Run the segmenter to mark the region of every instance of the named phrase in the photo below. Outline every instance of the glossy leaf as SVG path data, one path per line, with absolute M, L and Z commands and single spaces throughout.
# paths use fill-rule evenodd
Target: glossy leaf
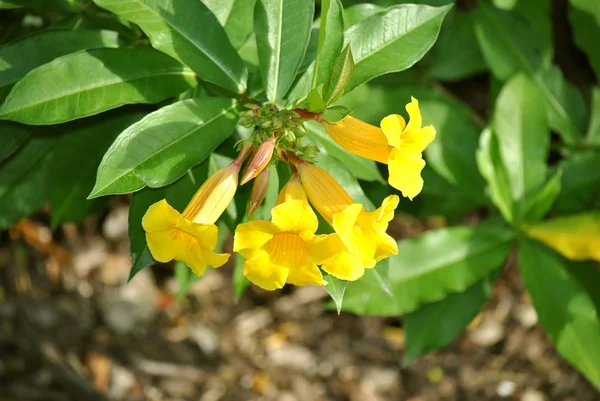
M 126 20 L 137 24 L 149 37 L 153 47 L 179 60 L 196 72 L 201 79 L 235 92 L 243 92 L 246 87 L 247 72 L 244 63 L 231 45 L 223 28 L 210 10 L 200 0 L 135 0 L 124 2 L 120 0 L 93 0 L 97 5 L 114 13 Z
M 132 267 L 130 273 L 129 280 L 131 280 L 139 271 L 148 266 L 155 263 L 146 244 L 145 233 L 141 224 L 142 219 L 149 206 L 165 198 L 171 206 L 180 212 L 183 211 L 195 193 L 206 179 L 208 175 L 208 163 L 203 163 L 189 171 L 185 176 L 169 186 L 157 189 L 146 188 L 132 195 L 130 206 L 128 224 L 130 246 L 130 250 L 132 261 Z
M 558 168 L 562 171 L 561 186 L 561 191 L 554 205 L 553 210 L 557 212 L 566 213 L 572 213 L 588 211 L 596 209 L 600 209 L 600 168 L 600 150 L 591 149 L 582 152 L 574 154 L 559 163 Z
M 120 132 L 144 116 L 140 113 L 123 113 L 116 115 L 85 120 L 59 138 L 52 152 L 48 162 L 48 184 L 49 200 L 51 211 L 51 224 L 53 228 L 64 221 L 79 221 L 86 217 L 99 206 L 104 203 L 100 200 L 86 200 L 87 196 L 92 188 L 98 166 L 105 152 Z
M 15 154 L 2 164 L 0 171 L 0 211 L 0 229 L 5 229 L 19 220 L 42 208 L 46 200 L 46 184 L 47 160 L 56 142 L 56 136 L 42 136 L 33 138 Z
M 334 61 L 329 76 L 329 78 L 324 87 L 323 92 L 323 98 L 327 105 L 334 103 L 342 96 L 352 77 L 354 69 L 354 62 L 350 46 L 347 46 Z
M 349 115 L 351 114 L 351 110 L 344 106 L 340 105 L 335 105 L 337 106 L 332 106 L 326 109 L 323 114 L 322 118 L 327 121 L 331 123 L 339 122 Z
M 359 179 L 367 181 L 377 181 L 383 184 L 385 182 L 379 171 L 375 162 L 355 155 L 345 150 L 331 139 L 321 124 L 312 121 L 304 124 L 308 129 L 310 137 L 322 146 L 322 147 L 327 154 L 339 160 Z
M 93 115 L 127 104 L 136 103 L 155 103 L 182 92 L 196 84 L 194 74 L 175 60 L 150 48 L 121 48 L 119 49 L 100 49 L 78 52 L 61 57 L 30 72 L 14 86 L 4 103 L 0 108 L 0 118 L 34 125 L 47 124 L 55 124 Z
M 526 233 L 531 237 L 540 240 L 556 250 L 565 257 L 574 260 L 585 260 L 592 259 L 600 262 L 600 212 L 591 212 L 569 216 L 558 217 L 538 223 L 528 228 Z
M 534 193 L 529 200 L 525 212 L 525 221 L 530 222 L 536 222 L 542 219 L 550 210 L 553 204 L 559 195 L 561 190 L 561 184 L 562 170 L 558 169 L 547 181 L 540 190 Z
M 389 258 L 389 281 L 394 299 L 383 293 L 371 293 L 367 301 L 359 296 L 345 298 L 343 309 L 361 314 L 371 314 L 387 316 L 397 315 L 414 311 L 424 304 L 439 301 L 454 293 L 460 293 L 502 266 L 512 247 L 514 236 L 512 231 L 496 222 L 491 221 L 476 227 L 463 227 L 445 228 L 427 232 L 416 238 L 401 240 L 398 244 L 398 255 Z
M 302 0 L 257 0 L 255 12 L 254 29 L 255 29 L 261 76 L 267 97 L 272 102 L 282 99 L 290 88 L 302 61 L 309 42 L 314 9 L 314 1 Z
M 346 90 L 348 92 L 357 86 L 383 74 L 405 70 L 420 60 L 431 47 L 437 38 L 444 17 L 452 6 L 434 7 L 407 4 L 390 7 L 384 13 L 376 14 L 349 28 L 345 33 L 345 43 L 351 46 L 355 64 L 354 74 Z
M 463 292 L 449 295 L 440 301 L 425 305 L 415 311 L 404 316 L 403 323 L 406 339 L 406 349 L 402 364 L 406 365 L 416 358 L 431 351 L 439 349 L 449 344 L 463 332 L 471 321 L 477 316 L 492 292 L 494 280 L 490 276 L 479 281 Z
M 550 143 L 550 134 L 544 106 L 538 101 L 539 93 L 535 84 L 526 75 L 517 75 L 504 86 L 496 102 L 492 126 L 497 138 L 500 156 L 507 174 L 509 184 L 513 202 L 513 223 L 519 225 L 524 219 L 525 210 L 530 202 L 530 198 L 538 191 L 545 181 L 547 167 L 546 166 Z
M 324 288 L 330 296 L 334 302 L 337 310 L 338 314 L 341 312 L 344 298 L 344 294 L 348 285 L 347 281 L 340 280 L 330 275 L 325 275 L 324 279 L 327 283 Z
M 558 131 L 566 143 L 570 145 L 575 144 L 582 136 L 581 111 L 572 106 L 582 104 L 581 95 L 574 86 L 567 82 L 557 68 L 543 68 L 542 60 L 539 56 L 539 45 L 536 41 L 536 36 L 526 23 L 508 14 L 499 12 L 486 4 L 482 3 L 478 6 L 476 28 L 477 38 L 485 59 L 494 76 L 501 80 L 506 80 L 519 71 L 523 71 L 530 76 L 538 87 L 547 107 L 548 119 L 552 128 Z
M 23 146 L 31 136 L 33 133 L 29 127 L 11 122 L 0 122 L 0 163 L 9 157 Z
M 344 29 L 344 13 L 343 6 L 340 0 L 323 0 L 321 4 L 321 16 L 319 32 L 319 38 L 316 56 L 312 72 L 313 76 L 312 87 L 315 87 L 320 84 L 326 84 L 330 78 L 330 71 L 336 68 L 335 64 L 336 56 L 341 52 L 344 39 L 343 35 Z M 326 88 L 325 93 L 328 93 Z
M 0 47 L 0 102 L 6 96 L 14 84 L 31 70 L 56 58 L 80 50 L 107 47 L 118 47 L 117 32 L 101 30 L 85 30 L 81 31 L 63 30 L 48 30 L 36 33 Z
M 530 294 L 540 322 L 556 346 L 559 353 L 586 376 L 595 386 L 600 387 L 600 321 L 596 307 L 593 300 L 571 271 L 580 264 L 566 260 L 545 246 L 533 240 L 524 238 L 520 242 L 518 259 L 521 273 L 527 289 Z
M 347 29 L 359 23 L 375 14 L 382 12 L 386 10 L 386 8 L 375 4 L 369 3 L 359 3 L 346 8 L 344 11 L 345 27 Z
M 122 132 L 106 153 L 99 167 L 95 186 L 91 193 L 90 198 L 106 195 L 133 192 L 147 186 L 156 188 L 170 184 L 182 176 L 192 167 L 203 161 L 224 140 L 232 134 L 236 121 L 233 111 L 235 107 L 233 100 L 224 98 L 196 98 L 178 102 L 162 108 L 148 115 Z

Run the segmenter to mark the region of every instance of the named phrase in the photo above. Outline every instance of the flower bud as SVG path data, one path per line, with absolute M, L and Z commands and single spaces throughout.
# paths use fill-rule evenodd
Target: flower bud
M 272 157 L 275 146 L 276 141 L 276 137 L 272 137 L 261 144 L 256 151 L 251 159 L 241 180 L 241 185 L 258 176 L 266 167 L 269 163 Z
M 247 212 L 247 217 L 250 217 L 262 203 L 266 195 L 268 188 L 270 180 L 270 169 L 268 168 L 262 171 L 258 176 L 254 182 L 249 200 L 249 204 Z

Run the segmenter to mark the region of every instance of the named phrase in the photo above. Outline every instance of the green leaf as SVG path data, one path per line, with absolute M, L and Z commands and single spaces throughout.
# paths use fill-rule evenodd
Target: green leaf
M 367 3 L 360 3 L 351 6 L 345 9 L 344 12 L 345 25 L 346 29 L 347 29 L 359 23 L 375 14 L 382 12 L 386 10 L 386 8 L 375 4 Z
M 586 142 L 590 144 L 596 145 L 600 145 L 600 87 L 594 87 L 592 90 L 592 108 L 591 117 L 587 134 L 586 138 Z
M 429 352 L 444 347 L 449 344 L 465 330 L 468 325 L 480 311 L 491 294 L 495 280 L 491 276 L 481 280 L 463 292 L 449 295 L 440 301 L 426 305 L 404 316 L 403 323 L 406 339 L 406 349 L 403 360 L 405 366 L 416 358 Z
M 544 328 L 562 356 L 585 375 L 596 387 L 600 387 L 600 320 L 593 300 L 576 278 L 571 272 L 572 266 L 577 266 L 577 263 L 566 260 L 545 246 L 533 240 L 523 238 L 520 243 L 518 260 L 522 277 L 529 292 L 538 315 L 540 323 Z M 597 281 L 595 289 L 600 285 L 600 280 Z M 593 270 L 593 265 L 588 267 Z
M 335 61 L 342 48 L 344 40 L 343 31 L 344 33 L 344 10 L 340 0 L 323 0 L 321 4 L 321 14 L 318 45 L 312 72 L 313 76 L 312 85 L 313 88 L 321 84 L 325 84 L 327 89 L 327 81 L 330 80 L 330 71 L 336 68 Z
M 234 49 L 238 49 L 246 42 L 253 31 L 253 19 L 256 0 L 202 0 L 205 5 L 210 9 L 217 18 L 219 22 L 224 28 L 230 42 Z
M 502 80 L 506 80 L 519 71 L 523 71 L 531 77 L 540 90 L 541 97 L 546 104 L 548 116 L 551 128 L 559 132 L 566 143 L 570 145 L 575 144 L 582 136 L 581 110 L 576 110 L 576 106 L 582 104 L 581 95 L 573 86 L 565 80 L 560 71 L 555 68 L 543 68 L 542 58 L 538 55 L 542 50 L 531 27 L 519 19 L 506 13 L 501 13 L 484 3 L 480 3 L 477 10 L 476 32 L 478 41 L 485 59 L 494 76 Z
M 344 50 L 335 59 L 332 66 L 328 81 L 324 87 L 323 93 L 323 97 L 327 105 L 334 103 L 342 96 L 352 77 L 354 70 L 354 62 L 350 46 L 346 46 Z
M 600 78 L 600 53 L 597 49 L 597 43 L 596 38 L 600 37 L 600 17 L 595 16 L 592 9 L 594 0 L 571 0 L 569 7 L 569 18 L 570 24 L 573 34 L 573 38 L 578 47 L 584 51 L 595 73 L 597 78 Z
M 10 4 L 13 4 L 25 7 L 28 7 L 45 11 L 56 11 L 77 12 L 81 11 L 84 1 L 82 0 L 10 0 Z
M 15 2 L 8 1 L 4 0 L 0 0 L 0 9 L 10 9 L 19 8 L 23 7 L 23 6 Z
M 0 118 L 34 125 L 47 124 L 55 124 L 97 114 L 126 104 L 137 103 L 155 103 L 182 92 L 196 84 L 194 74 L 175 60 L 150 48 L 119 48 L 90 50 L 66 55 L 33 70 L 14 86 L 0 110 Z
M 135 0 L 124 2 L 120 0 L 93 0 L 97 5 L 116 14 L 125 20 L 130 21 L 138 25 L 149 37 L 153 47 L 179 60 L 196 72 L 201 79 L 235 92 L 241 93 L 246 89 L 247 71 L 245 65 L 230 43 L 224 30 L 217 19 L 207 7 L 200 0 Z
M 146 186 L 159 187 L 167 185 L 178 179 L 188 170 L 208 157 L 216 147 L 232 133 L 236 123 L 236 118 L 233 112 L 236 103 L 231 99 L 221 98 L 196 98 L 178 102 L 162 108 L 148 115 L 122 132 L 106 153 L 99 167 L 96 182 L 89 198 L 112 194 L 120 194 L 136 191 Z
M 435 78 L 447 81 L 454 81 L 466 78 L 477 73 L 483 72 L 486 68 L 486 65 L 478 45 L 474 39 L 475 31 L 475 16 L 473 12 L 465 13 L 461 12 L 454 13 L 453 18 L 447 17 L 440 33 L 439 38 L 424 60 L 429 67 L 429 74 Z
M 363 83 L 383 74 L 405 70 L 421 59 L 434 43 L 437 38 L 444 17 L 452 6 L 436 7 L 413 5 L 399 5 L 388 8 L 385 12 L 374 15 L 351 27 L 345 33 L 345 43 L 351 45 L 355 65 L 354 74 L 346 90 L 348 92 Z
M 117 32 L 101 30 L 85 30 L 81 31 L 63 30 L 48 30 L 36 33 L 0 47 L 0 101 L 4 99 L 11 87 L 29 71 L 58 57 L 81 50 L 105 47 L 118 47 Z
M 341 121 L 346 117 L 351 114 L 351 110 L 344 106 L 341 105 L 332 106 L 327 108 L 323 114 L 323 119 L 331 123 L 335 123 Z
M 496 102 L 492 126 L 498 140 L 500 156 L 507 174 L 513 201 L 513 223 L 518 226 L 524 219 L 525 209 L 529 206 L 530 200 L 544 183 L 547 171 L 546 162 L 548 157 L 550 142 L 550 134 L 544 106 L 538 100 L 540 96 L 536 86 L 527 76 L 520 74 L 510 80 L 503 88 Z
M 3 163 L 0 172 L 0 211 L 0 229 L 5 229 L 19 220 L 42 208 L 46 199 L 46 182 L 47 160 L 56 142 L 56 136 L 34 137 L 14 155 Z
M 0 122 L 0 163 L 9 157 L 23 146 L 31 136 L 33 133 L 29 127 L 11 122 Z
M 389 282 L 394 295 L 392 299 L 384 293 L 371 293 L 367 299 L 359 296 L 345 298 L 343 309 L 361 314 L 369 314 L 389 316 L 407 313 L 418 309 L 420 305 L 442 300 L 450 294 L 462 292 L 503 265 L 513 245 L 514 233 L 507 228 L 493 221 L 489 221 L 476 227 L 463 227 L 445 228 L 427 232 L 416 238 L 401 240 L 398 244 L 398 255 L 389 259 Z
M 146 240 L 145 233 L 141 224 L 142 219 L 149 206 L 165 198 L 171 206 L 180 212 L 182 212 L 195 193 L 206 179 L 208 175 L 208 163 L 206 162 L 189 171 L 184 177 L 169 186 L 158 189 L 146 188 L 134 194 L 131 199 L 128 222 L 129 231 L 130 249 L 132 264 L 129 279 L 130 280 L 141 270 L 155 262 L 146 244 Z
M 335 304 L 338 314 L 341 312 L 343 304 L 344 294 L 348 285 L 347 281 L 340 280 L 330 275 L 325 275 L 324 279 L 327 283 L 324 288 L 328 293 L 331 297 Z
M 49 201 L 51 209 L 51 226 L 54 228 L 63 221 L 79 221 L 86 217 L 99 206 L 103 204 L 103 200 L 86 200 L 87 196 L 92 188 L 98 166 L 104 153 L 122 130 L 143 117 L 142 113 L 121 113 L 120 115 L 110 116 L 85 120 L 59 138 L 52 152 L 48 162 L 48 181 Z
M 375 163 L 370 160 L 362 158 L 347 151 L 332 140 L 326 132 L 324 127 L 320 124 L 313 121 L 309 121 L 304 124 L 308 129 L 311 140 L 312 139 L 322 146 L 323 150 L 329 155 L 340 161 L 359 179 L 367 181 L 377 181 L 384 184 L 385 182 Z
M 176 261 L 174 267 L 174 276 L 179 288 L 177 294 L 177 299 L 180 300 L 188 294 L 191 287 L 194 283 L 201 279 L 201 278 L 195 275 L 191 270 L 184 262 L 180 261 Z
M 487 182 L 489 194 L 492 201 L 507 222 L 513 222 L 515 218 L 515 214 L 512 201 L 510 184 L 508 174 L 501 158 L 497 136 L 487 127 L 482 133 L 480 139 L 480 145 L 476 155 L 477 164 L 480 172 Z
M 559 195 L 561 190 L 561 184 L 562 170 L 558 169 L 553 176 L 550 177 L 541 189 L 533 194 L 532 195 L 526 207 L 525 214 L 525 221 L 534 223 L 542 219 L 550 210 L 553 204 Z
M 313 112 L 318 112 L 316 113 L 322 112 L 326 109 L 327 105 L 324 100 L 322 94 L 323 85 L 319 85 L 319 86 L 310 91 L 310 93 L 306 97 L 306 99 L 301 103 L 305 103 L 308 111 Z
M 595 149 L 591 149 L 573 155 L 559 163 L 558 167 L 562 172 L 561 187 L 561 191 L 558 198 L 554 204 L 553 211 L 563 213 L 572 213 L 600 209 L 600 168 L 600 150 Z
M 335 178 L 355 202 L 363 205 L 365 209 L 370 211 L 375 210 L 375 207 L 370 200 L 365 194 L 355 176 L 350 168 L 339 160 L 326 154 L 321 153 L 317 156 L 315 164 L 324 169 Z
M 261 76 L 268 100 L 274 102 L 283 98 L 293 83 L 307 48 L 309 42 L 314 9 L 314 1 L 302 0 L 257 0 L 255 12 L 254 28 L 256 36 Z

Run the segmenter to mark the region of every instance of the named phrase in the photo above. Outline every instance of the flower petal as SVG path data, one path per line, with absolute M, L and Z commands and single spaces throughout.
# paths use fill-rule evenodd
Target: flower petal
M 435 139 L 436 133 L 435 128 L 431 125 L 430 125 L 417 130 L 409 132 L 405 132 L 402 136 L 402 143 L 400 147 L 401 151 L 407 151 L 413 153 L 422 153 L 431 142 Z
M 166 263 L 174 259 L 180 251 L 182 247 L 186 245 L 186 241 L 185 234 L 174 228 L 173 229 L 156 232 L 146 232 L 146 241 L 153 258 L 157 261 L 162 263 Z
M 290 200 L 301 200 L 306 202 L 308 201 L 306 192 L 300 180 L 300 177 L 295 173 L 289 180 L 286 184 L 281 190 L 277 198 L 276 203 L 278 205 Z
M 381 122 L 380 125 L 384 135 L 386 136 L 389 146 L 396 148 L 400 148 L 400 141 L 402 132 L 406 125 L 405 121 L 403 117 L 397 114 L 387 115 Z
M 360 278 L 364 273 L 364 267 L 360 258 L 357 254 L 353 254 L 344 250 L 335 258 L 321 266 L 323 270 L 335 277 L 342 280 L 354 281 Z
M 289 201 L 278 205 L 272 209 L 272 222 L 279 232 L 293 232 L 297 233 L 304 232 L 315 233 L 318 227 L 318 218 L 308 203 L 300 200 L 291 200 Z
M 252 282 L 265 290 L 275 290 L 283 287 L 288 276 L 289 269 L 279 265 L 273 264 L 267 254 L 263 253 L 259 258 L 251 260 L 246 260 L 244 264 L 244 276 Z
M 178 227 L 181 231 L 186 233 L 195 238 L 201 245 L 203 249 L 207 249 L 212 250 L 216 247 L 218 239 L 218 227 L 213 224 L 199 224 L 191 222 L 185 219 L 182 219 L 179 224 Z
M 323 286 L 325 283 L 321 272 L 316 264 L 308 264 L 298 268 L 290 269 L 286 282 L 297 286 L 312 285 Z
M 417 99 L 411 96 L 411 102 L 407 104 L 405 108 L 409 115 L 409 121 L 405 129 L 406 133 L 415 131 L 421 128 L 422 123 L 422 119 Z
M 378 127 L 372 125 L 351 116 L 347 116 L 342 120 L 336 123 L 330 123 L 323 121 L 322 123 L 325 127 L 328 134 L 336 143 L 350 152 L 365 158 L 385 163 L 389 152 L 386 138 Z
M 242 252 L 248 249 L 257 249 L 261 247 L 271 239 L 275 233 L 275 228 L 272 223 L 264 220 L 255 220 L 247 223 L 239 224 L 236 229 L 234 237 L 234 243 L 233 248 L 234 252 Z
M 376 210 L 372 212 L 365 212 L 360 215 L 358 220 L 361 225 L 375 231 L 386 231 L 389 223 L 394 217 L 394 213 L 399 203 L 399 197 L 396 195 L 390 195 L 384 199 L 380 207 Z
M 425 163 L 420 154 L 407 153 L 394 149 L 391 151 L 388 165 L 389 175 L 389 184 L 393 187 L 402 192 L 403 196 L 410 198 L 411 200 L 421 192 L 423 185 L 423 180 L 420 174 L 425 165 Z
M 329 234 L 316 236 L 308 243 L 308 251 L 312 260 L 317 264 L 321 264 L 333 259 L 346 249 L 343 243 L 337 234 Z
M 332 225 L 335 231 L 339 236 L 348 251 L 352 251 L 353 247 L 353 235 L 356 222 L 360 214 L 363 210 L 363 206 L 360 204 L 351 204 L 341 212 L 334 215 Z
M 179 212 L 169 205 L 165 198 L 160 201 L 155 203 L 149 207 L 142 219 L 142 226 L 147 233 L 152 232 L 157 232 L 169 230 L 176 226 L 182 218 Z

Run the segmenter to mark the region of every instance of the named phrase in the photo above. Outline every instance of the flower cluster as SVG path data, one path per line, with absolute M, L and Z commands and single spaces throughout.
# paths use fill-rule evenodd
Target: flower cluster
M 366 269 L 373 268 L 377 262 L 398 252 L 396 241 L 385 232 L 399 202 L 398 195 L 387 196 L 377 210 L 367 211 L 362 204 L 356 203 L 332 175 L 312 162 L 315 145 L 301 146 L 297 139 L 305 133 L 301 121 L 307 118 L 314 118 L 323 124 L 332 139 L 350 152 L 388 165 L 390 185 L 412 200 L 420 192 L 424 184 L 420 174 L 425 164 L 421 153 L 436 135 L 433 126 L 423 127 L 417 100 L 413 98 L 406 108 L 410 118 L 408 124 L 399 114 L 384 117 L 379 128 L 350 116 L 336 123 L 323 122 L 320 115 L 286 110 L 280 114 L 271 106 L 265 111 L 254 106 L 244 123 L 254 125 L 256 134 L 243 144 L 236 160 L 207 179 L 181 214 L 163 199 L 149 207 L 142 221 L 149 249 L 155 259 L 161 262 L 176 260 L 184 261 L 198 276 L 204 274 L 207 266 L 218 267 L 226 263 L 230 255 L 215 252 L 217 241 L 217 227 L 215 223 L 231 202 L 238 186 L 238 177 L 246 159 L 252 154 L 241 179 L 242 185 L 254 178 L 247 214 L 252 214 L 263 201 L 268 186 L 270 166 L 274 163 L 289 163 L 293 174 L 281 190 L 271 214 L 271 221 L 255 220 L 239 224 L 235 231 L 233 249 L 245 258 L 244 275 L 255 284 L 267 290 L 282 288 L 286 283 L 296 285 L 326 285 L 321 270 L 339 279 L 353 281 L 359 279 Z M 316 234 L 319 221 L 313 207 L 333 229 L 331 234 Z

